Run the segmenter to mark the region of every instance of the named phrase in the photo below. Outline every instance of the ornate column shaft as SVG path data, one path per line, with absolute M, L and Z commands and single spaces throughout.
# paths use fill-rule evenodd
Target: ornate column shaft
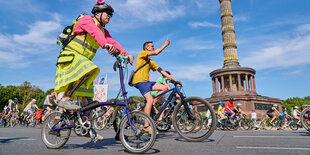
M 216 79 L 212 78 L 213 91 L 214 94 L 215 92 L 215 80 Z
M 254 88 L 253 79 L 253 75 L 250 75 L 251 88 L 251 92 L 255 92 Z
M 221 13 L 222 33 L 223 46 L 224 58 L 224 64 L 223 68 L 238 67 L 240 66 L 238 60 L 237 52 L 237 48 L 235 36 L 235 32 L 234 28 L 232 11 L 231 6 L 231 0 L 219 0 L 221 9 Z
M 233 91 L 232 79 L 232 75 L 230 73 L 229 77 L 229 81 L 230 91 Z
M 224 86 L 224 76 L 222 74 L 221 79 L 221 92 L 224 92 L 225 87 Z
M 215 86 L 216 90 L 216 94 L 217 93 L 219 92 L 218 81 L 218 77 L 215 77 L 215 82 L 216 86 L 215 84 L 216 88 Z
M 253 83 L 254 91 L 256 92 L 255 77 L 253 74 Z
M 241 86 L 242 88 L 241 83 L 241 79 L 240 74 L 237 74 L 238 80 L 238 89 L 237 90 L 241 91 Z
M 248 75 L 246 73 L 245 77 L 246 87 L 246 91 L 249 91 L 249 86 Z

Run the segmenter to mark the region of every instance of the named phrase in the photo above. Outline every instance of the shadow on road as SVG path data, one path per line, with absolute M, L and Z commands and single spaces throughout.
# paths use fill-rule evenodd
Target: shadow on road
M 0 139 L 0 143 L 12 143 L 14 141 L 23 139 L 27 139 L 30 137 L 19 137 L 17 138 L 6 138 Z
M 89 142 L 82 144 L 67 144 L 62 147 L 62 149 L 73 149 L 77 148 L 90 149 L 107 149 L 108 146 L 120 145 L 121 143 L 117 141 L 116 142 L 114 138 L 108 138 L 98 142 L 97 143 Z
M 298 132 L 295 132 L 293 133 L 297 133 L 301 136 L 310 136 L 310 132 L 306 131 L 302 131 Z
M 185 140 L 186 139 L 179 138 L 174 139 L 177 141 L 184 142 L 190 142 Z M 202 142 L 214 142 L 216 140 L 212 139 L 207 139 Z M 196 142 L 199 143 L 201 142 Z M 192 143 L 191 141 L 190 143 Z
M 142 154 L 156 154 L 160 152 L 161 151 L 157 149 L 153 149 L 153 148 L 148 151 L 148 152 Z M 124 149 L 125 150 L 121 150 L 118 152 L 123 151 L 127 153 L 132 153 L 128 151 Z

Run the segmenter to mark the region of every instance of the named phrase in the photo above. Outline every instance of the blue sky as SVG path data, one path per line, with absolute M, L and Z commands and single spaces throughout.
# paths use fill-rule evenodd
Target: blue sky
M 209 72 L 222 67 L 223 59 L 219 0 L 109 0 L 115 11 L 114 15 L 107 27 L 114 39 L 118 41 L 128 52 L 136 57 L 142 49 L 142 44 L 146 41 L 154 41 L 155 48 L 162 45 L 167 37 L 172 43 L 159 55 L 152 58 L 162 68 L 170 71 L 175 78 L 182 81 L 187 96 L 199 96 L 205 98 L 210 97 L 212 93 L 212 86 Z M 309 96 L 310 80 L 310 21 L 309 0 L 301 0 L 297 1 L 289 0 L 232 0 L 232 5 L 240 66 L 256 68 L 256 83 L 257 91 L 260 95 L 279 98 L 284 100 L 291 97 L 302 97 Z M 0 85 L 20 85 L 23 81 L 28 81 L 44 90 L 53 89 L 56 69 L 55 62 L 61 48 L 55 44 L 58 35 L 66 25 L 70 25 L 75 18 L 81 13 L 89 13 L 96 0 L 81 0 L 77 1 L 65 0 L 44 1 L 40 0 L 0 0 L 0 11 L 1 15 L 0 22 Z M 92 61 L 101 68 L 101 75 L 108 74 L 109 92 L 108 98 L 114 97 L 119 88 L 118 74 L 112 70 L 113 59 L 106 51 L 101 49 Z M 129 96 L 141 94 L 134 88 L 128 88 Z M 155 72 L 151 74 L 151 80 L 155 80 L 160 74 Z

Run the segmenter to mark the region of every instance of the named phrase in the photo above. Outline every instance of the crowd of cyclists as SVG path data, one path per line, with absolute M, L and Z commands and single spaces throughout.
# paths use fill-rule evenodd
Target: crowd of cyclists
M 246 130 L 253 129 L 257 130 L 259 129 L 264 130 L 273 128 L 278 130 L 283 129 L 289 129 L 296 130 L 296 127 L 290 127 L 293 126 L 298 126 L 298 128 L 302 128 L 300 117 L 301 112 L 298 106 L 294 106 L 290 116 L 288 113 L 286 107 L 281 114 L 277 108 L 279 106 L 276 104 L 272 105 L 272 107 L 267 110 L 264 118 L 258 119 L 255 110 L 248 114 L 244 112 L 241 108 L 242 104 L 238 103 L 234 106 L 234 99 L 232 96 L 229 101 L 227 101 L 225 105 L 223 101 L 219 101 L 218 107 L 216 113 L 218 117 L 218 129 L 227 130 L 232 130 L 241 129 Z M 20 124 L 22 126 L 33 126 L 38 125 L 43 122 L 46 117 L 53 111 L 59 111 L 57 104 L 62 95 L 61 92 L 58 96 L 56 92 L 51 92 L 51 94 L 47 95 L 44 102 L 43 106 L 44 107 L 40 109 L 36 103 L 36 99 L 32 99 L 25 107 L 19 116 L 18 105 L 18 98 L 9 99 L 2 112 L 1 119 L 1 126 L 9 126 L 13 127 L 17 124 Z M 96 118 L 93 123 L 95 127 L 95 129 L 100 130 L 107 128 L 112 127 L 110 119 L 116 107 L 108 106 L 98 107 L 93 115 Z M 165 95 L 164 97 L 153 105 L 152 106 L 152 110 L 154 113 L 158 113 L 156 106 L 163 104 L 167 98 Z M 166 85 L 170 88 L 167 83 L 168 77 L 160 77 L 157 81 L 158 83 L 162 83 Z M 166 123 L 162 121 L 163 114 L 162 112 L 157 122 L 162 125 Z M 122 110 L 118 109 L 117 114 L 119 118 L 122 117 Z M 153 96 L 158 95 L 158 91 L 152 91 Z M 140 106 L 146 102 L 143 103 L 138 105 Z M 167 73 L 171 74 L 170 72 L 166 71 Z M 54 110 L 53 107 L 57 107 Z M 146 106 L 144 104 L 143 108 Z M 138 109 L 140 107 L 135 107 Z M 137 101 L 134 102 L 137 104 Z
M 282 113 L 279 112 L 277 104 L 273 104 L 266 112 L 265 116 L 258 119 L 255 110 L 248 114 L 243 111 L 241 107 L 242 103 L 237 103 L 235 107 L 234 102 L 233 104 L 234 99 L 232 96 L 229 101 L 227 101 L 225 105 L 223 101 L 219 101 L 217 112 L 218 120 L 218 128 L 224 130 L 235 130 L 239 129 L 246 130 L 253 129 L 257 130 L 259 129 L 263 130 L 278 129 L 276 130 L 289 129 L 296 130 L 302 127 L 300 116 L 301 113 L 298 106 L 294 106 L 291 111 L 291 115 L 288 114 L 286 108 L 284 108 Z
M 140 148 L 141 142 L 144 138 L 156 136 L 158 132 L 154 127 L 155 122 L 162 127 L 167 125 L 172 126 L 171 121 L 179 135 L 188 141 L 203 141 L 210 136 L 214 132 L 216 122 L 214 110 L 204 99 L 197 97 L 187 97 L 180 91 L 183 87 L 182 83 L 173 77 L 170 72 L 164 70 L 150 58 L 160 54 L 171 42 L 167 39 L 163 45 L 156 49 L 152 41 L 148 41 L 143 44 L 143 49 L 138 55 L 136 59 L 135 74 L 133 78 L 132 84 L 141 94 L 145 98 L 143 108 L 136 107 L 130 111 L 124 108 L 123 114 L 120 109 L 115 108 L 111 106 L 104 106 L 98 107 L 99 103 L 98 99 L 94 98 L 92 83 L 101 70 L 92 61 L 99 47 L 107 50 L 109 54 L 115 56 L 120 64 L 119 55 L 127 57 L 130 64 L 133 64 L 133 56 L 126 52 L 122 46 L 112 38 L 105 26 L 109 23 L 114 11 L 110 3 L 105 3 L 105 0 L 98 0 L 91 11 L 93 15 L 81 15 L 71 26 L 69 37 L 61 39 L 62 48 L 57 60 L 57 67 L 54 92 L 46 96 L 42 110 L 37 106 L 36 99 L 32 99 L 30 103 L 23 109 L 20 116 L 18 116 L 18 99 L 9 100 L 8 105 L 4 108 L 1 123 L 5 125 L 9 123 L 13 127 L 18 121 L 20 125 L 37 124 L 44 122 L 41 132 L 41 136 L 44 143 L 48 148 L 59 148 L 65 144 L 69 137 L 72 128 L 76 133 L 76 135 L 90 137 L 92 142 L 102 141 L 104 138 L 95 132 L 111 124 L 111 116 L 128 117 L 128 124 L 124 123 L 122 130 L 114 129 L 119 134 L 123 134 L 129 127 L 135 134 L 121 138 L 122 145 L 131 152 L 136 153 L 142 153 L 148 151 L 155 142 L 155 138 L 149 138 L 151 142 L 146 142 L 148 146 Z M 259 123 L 264 125 L 257 120 L 255 110 L 250 114 L 251 122 L 245 117 L 249 116 L 241 109 L 242 105 L 238 103 L 234 105 L 234 99 L 230 98 L 225 104 L 221 100 L 217 109 L 218 121 L 218 127 L 221 129 L 236 129 L 241 127 L 245 129 L 254 128 L 259 128 Z M 276 121 L 276 116 L 279 112 L 275 105 L 267 111 L 267 115 L 270 119 L 264 122 L 274 125 Z M 156 71 L 162 75 L 157 81 L 150 81 L 149 74 L 150 70 Z M 61 131 L 65 131 L 64 139 L 60 139 L 61 143 L 51 144 L 48 138 L 53 135 L 56 138 L 62 138 Z M 126 107 L 129 108 L 127 104 L 126 92 L 122 82 L 123 75 L 120 70 L 121 86 Z M 287 125 L 288 123 L 287 118 L 291 116 L 287 114 L 284 108 L 284 112 L 280 115 L 280 119 Z M 297 107 L 292 117 L 298 120 L 297 124 L 301 123 L 298 116 L 299 112 Z M 166 101 L 170 101 L 169 106 L 166 104 L 158 111 L 156 107 L 159 103 L 161 105 Z M 139 147 L 130 149 L 129 143 L 136 140 L 138 144 L 132 147 Z M 167 83 L 168 79 L 176 87 L 171 89 Z M 173 90 L 168 98 L 164 94 L 167 90 Z M 90 115 L 80 116 L 88 110 Z M 132 112 L 140 110 L 144 112 L 134 113 Z M 152 116 L 152 111 L 159 115 Z M 141 130 L 137 124 L 141 122 Z M 140 116 L 145 118 L 140 120 Z M 131 120 L 130 117 L 137 118 Z M 151 121 L 146 121 L 149 117 Z M 123 123 L 127 119 L 122 119 Z M 121 65 L 117 67 L 122 69 Z M 166 117 L 169 113 L 170 117 Z

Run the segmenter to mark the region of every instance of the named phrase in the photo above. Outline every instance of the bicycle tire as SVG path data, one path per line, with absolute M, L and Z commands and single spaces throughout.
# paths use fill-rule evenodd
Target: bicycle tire
M 300 114 L 300 118 L 302 123 L 302 125 L 305 129 L 309 131 L 310 121 L 310 115 L 306 113 L 308 113 L 309 110 L 310 112 L 310 108 L 308 108 L 304 109 Z
M 133 121 L 134 125 L 132 126 L 136 127 L 136 132 L 135 132 L 131 134 L 127 135 L 127 132 L 133 132 L 133 130 L 129 124 L 127 116 L 123 117 L 119 126 L 120 132 L 119 137 L 123 146 L 125 147 L 125 149 L 132 153 L 144 153 L 151 149 L 155 142 L 156 138 L 156 128 L 155 124 L 153 120 L 150 116 L 143 112 L 139 111 L 134 111 L 129 114 L 130 116 L 131 121 Z M 149 122 L 149 126 L 151 129 L 151 134 L 145 133 L 145 131 L 143 131 L 145 121 Z M 144 144 L 140 142 L 148 138 L 149 139 L 143 147 L 141 147 Z M 133 146 L 130 145 L 130 142 L 133 142 Z M 137 144 L 134 143 L 133 141 L 134 141 L 137 140 Z M 141 148 L 133 148 L 136 146 L 140 147 Z
M 273 128 L 273 124 L 271 123 L 267 120 L 265 120 L 264 125 L 264 129 L 269 130 L 271 130 Z
M 292 122 L 289 126 L 291 130 L 295 131 L 298 130 L 299 127 L 298 126 L 296 123 L 297 122 Z
M 100 116 L 102 117 L 96 117 L 93 121 L 93 125 L 96 130 L 103 130 L 105 126 L 103 124 L 103 117 L 105 116 Z
M 180 103 L 176 106 L 173 113 L 173 117 L 172 122 L 173 122 L 173 126 L 178 133 L 181 137 L 188 141 L 195 142 L 200 142 L 210 137 L 216 128 L 216 116 L 214 111 L 210 104 L 205 100 L 199 97 L 187 97 Z M 209 127 L 208 125 L 208 129 L 210 130 L 200 130 L 201 132 L 206 131 L 205 133 L 201 134 L 198 133 L 198 136 L 191 136 L 193 133 L 192 132 L 188 133 L 184 133 L 180 130 L 179 125 L 178 123 L 177 125 L 177 120 L 179 111 L 183 104 L 187 104 L 190 103 L 199 103 L 203 105 L 199 108 L 203 109 L 200 112 L 203 110 L 206 110 L 209 115 L 210 117 L 211 115 L 211 122 Z M 196 132 L 195 133 L 196 135 L 197 131 L 196 130 L 192 130 Z M 197 112 L 199 112 L 198 109 Z M 202 123 L 199 124 L 202 125 Z
M 54 112 L 46 118 L 41 128 L 41 138 L 45 146 L 50 149 L 57 149 L 65 145 L 69 138 L 71 133 L 71 129 L 66 129 L 55 131 L 54 132 L 48 127 L 52 125 L 49 125 L 50 122 L 54 122 L 52 123 L 57 126 L 68 125 L 69 125 L 70 121 L 65 118 L 64 119 L 63 121 L 59 122 L 58 116 L 59 118 L 63 115 L 62 114 L 61 112 Z M 60 131 L 64 131 L 63 134 L 64 132 L 63 138 L 59 140 L 59 144 L 57 141 L 54 143 L 53 144 L 52 139 L 56 139 L 57 137 L 61 137 Z M 54 138 L 49 139 L 48 137 L 50 136 Z M 53 123 L 58 123 L 56 124 Z
M 11 127 L 15 127 L 16 123 L 16 122 L 15 118 L 11 118 L 10 121 L 10 125 Z
M 244 130 L 249 130 L 251 127 L 251 122 L 250 121 L 246 119 L 242 119 L 241 121 L 241 125 Z

